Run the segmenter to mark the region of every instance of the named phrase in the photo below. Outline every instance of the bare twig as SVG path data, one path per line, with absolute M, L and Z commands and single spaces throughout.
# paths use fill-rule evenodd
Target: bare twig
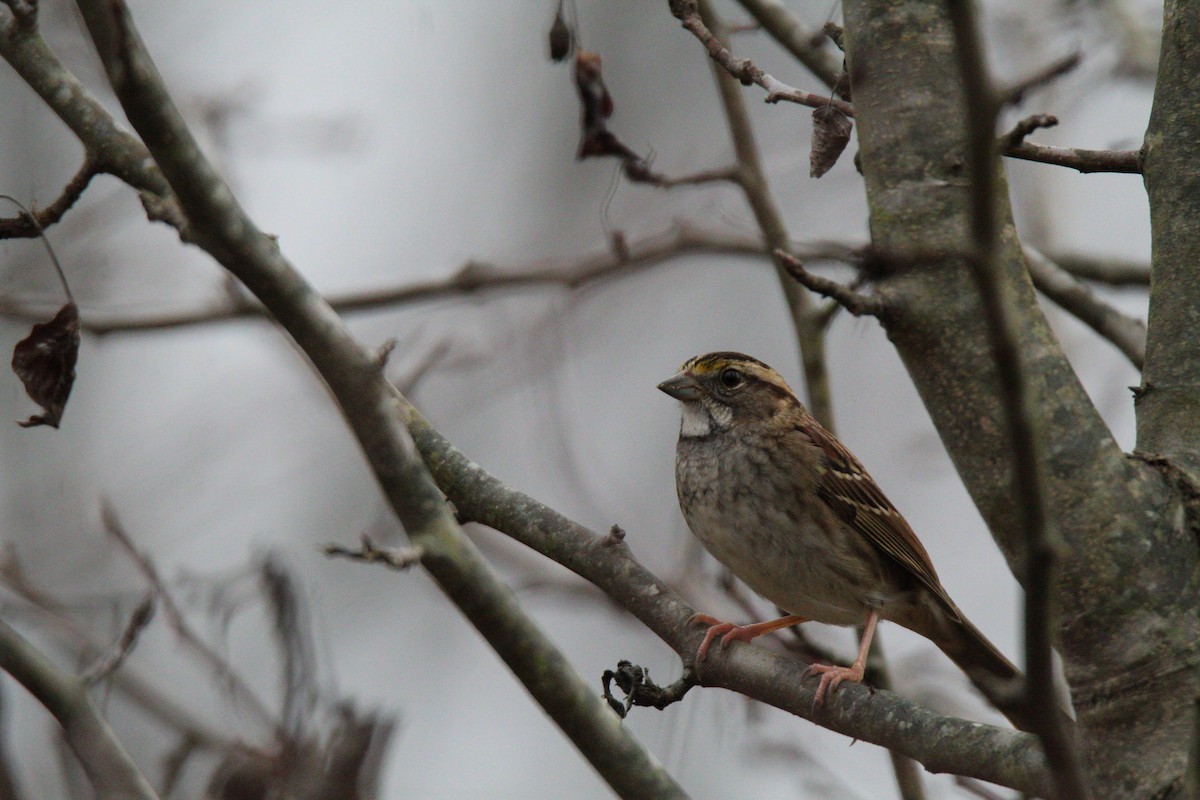
M 973 252 L 968 260 L 979 289 L 1009 429 L 1013 458 L 1012 500 L 1026 535 L 1025 591 L 1026 673 L 1022 702 L 1027 723 L 1039 735 L 1050 763 L 1058 800 L 1085 800 L 1088 795 L 1079 750 L 1058 706 L 1053 676 L 1053 644 L 1058 622 L 1055 574 L 1062 545 L 1048 504 L 1045 465 L 1038 428 L 1039 416 L 1020 345 L 1021 338 L 1008 284 L 998 268 L 996 257 L 999 235 L 997 196 L 1000 191 L 995 126 L 1003 101 L 990 82 L 971 0 L 950 0 L 948 10 L 954 34 L 957 60 L 967 99 L 967 171 L 971 184 L 971 212 L 970 239 Z
M 82 195 L 98 171 L 91 158 L 85 158 L 84 163 L 64 188 L 61 194 L 49 205 L 41 209 L 34 208 L 30 214 L 8 219 L 0 219 L 0 239 L 15 238 L 31 238 L 39 235 L 45 229 L 57 223 Z
M 1019 104 L 1027 93 L 1048 83 L 1075 69 L 1081 61 L 1081 55 L 1078 51 L 1057 60 L 1028 76 L 1008 86 L 996 89 L 996 97 L 998 102 L 1002 106 Z
M 737 59 L 702 20 L 697 0 L 670 0 L 671 13 L 681 22 L 682 26 L 695 36 L 705 47 L 710 57 L 726 71 L 744 85 L 758 85 L 767 92 L 766 103 L 788 101 L 815 108 L 833 106 L 852 118 L 854 114 L 853 106 L 840 98 L 806 92 L 786 84 L 765 72 L 748 59 Z
M 630 243 L 622 251 L 604 250 L 581 258 L 544 260 L 517 267 L 506 267 L 479 261 L 468 261 L 448 278 L 398 287 L 343 295 L 327 300 L 333 308 L 343 314 L 461 297 L 475 293 L 546 288 L 582 289 L 605 280 L 659 265 L 675 258 L 695 253 L 735 255 L 766 255 L 767 251 L 760 239 L 738 234 L 721 234 L 682 224 L 661 233 Z M 131 332 L 148 332 L 248 318 L 266 318 L 262 305 L 236 297 L 228 296 L 217 304 L 176 313 L 129 317 L 89 312 L 81 329 L 97 335 Z M 37 319 L 42 310 L 11 303 L 0 305 L 0 313 L 17 318 Z
M 121 524 L 114 509 L 106 502 L 102 505 L 101 514 L 106 531 L 125 551 L 141 572 L 158 599 L 168 624 L 182 643 L 194 652 L 214 675 L 229 688 L 235 700 L 243 704 L 281 742 L 288 742 L 288 734 L 266 705 L 230 664 L 198 636 L 187 621 L 178 605 L 160 577 L 156 568 L 149 558 L 138 550 Z
M 335 543 L 326 544 L 323 548 L 325 555 L 332 557 L 342 557 L 363 562 L 383 564 L 394 570 L 401 571 L 406 570 L 420 563 L 422 556 L 421 547 L 393 548 L 382 548 L 375 545 L 367 533 L 360 536 L 360 547 L 354 550 Z
M 842 79 L 842 69 L 841 58 L 831 54 L 820 46 L 824 38 L 819 31 L 809 31 L 785 5 L 777 0 L 738 0 L 739 5 L 744 9 L 761 25 L 764 30 L 829 88 L 849 86 L 848 81 Z M 847 99 L 844 93 L 839 92 L 843 99 Z
M 178 730 L 185 736 L 196 741 L 198 746 L 209 751 L 227 751 L 241 747 L 249 751 L 253 749 L 229 738 L 197 719 L 170 697 L 160 692 L 127 668 L 111 674 L 110 679 L 113 686 L 124 694 L 138 707 L 165 726 Z M 73 651 L 83 658 L 95 658 L 104 651 L 104 645 L 87 631 L 82 629 L 68 616 L 62 602 L 33 586 L 24 574 L 19 562 L 10 549 L 0 564 L 0 580 L 17 595 L 27 601 L 61 632 Z
M 1009 157 L 1074 168 L 1083 173 L 1100 172 L 1141 173 L 1141 151 L 1089 150 L 1085 149 L 1056 147 L 1025 142 L 1025 138 L 1036 130 L 1058 126 L 1059 120 L 1054 115 L 1036 114 L 1022 119 L 1007 133 L 999 137 L 1000 152 Z
M 90 686 L 106 679 L 121 666 L 135 645 L 140 634 L 153 618 L 155 606 L 155 593 L 148 593 L 134 610 L 118 641 L 107 652 L 84 671 L 80 676 L 85 685 Z
M 1048 255 L 1058 266 L 1079 278 L 1120 287 L 1134 286 L 1144 288 L 1150 284 L 1150 266 L 1147 262 L 1060 252 L 1055 252 Z
M 1082 173 L 1110 172 L 1114 173 L 1137 174 L 1142 173 L 1142 152 L 1138 150 L 1125 151 L 1059 147 L 1022 142 L 1006 149 L 1003 154 L 1013 158 L 1072 168 Z
M 1088 325 L 1095 331 L 1114 345 L 1140 370 L 1144 365 L 1146 342 L 1146 325 L 1141 321 L 1128 316 L 1097 298 L 1088 287 L 1082 284 L 1071 274 L 1032 248 L 1025 248 L 1026 259 L 1034 285 L 1050 299 Z
M 788 271 L 796 280 L 809 289 L 832 299 L 855 316 L 880 316 L 885 310 L 885 304 L 879 297 L 862 294 L 843 284 L 814 274 L 807 271 L 800 260 L 780 249 L 776 255 L 784 264 Z
M 737 183 L 740 171 L 735 167 L 730 167 L 701 171 L 691 174 L 673 177 L 658 173 L 652 171 L 648 162 L 643 159 L 625 159 L 623 163 L 624 174 L 631 182 L 646 184 L 668 189 L 684 186 L 691 186 L 725 182 Z
M 1058 125 L 1059 121 L 1056 116 L 1047 114 L 1038 114 L 1028 116 L 1017 122 L 1009 132 L 1000 137 L 999 144 L 1001 152 L 1005 152 L 1011 148 L 1022 143 L 1026 136 L 1039 129 L 1048 129 Z

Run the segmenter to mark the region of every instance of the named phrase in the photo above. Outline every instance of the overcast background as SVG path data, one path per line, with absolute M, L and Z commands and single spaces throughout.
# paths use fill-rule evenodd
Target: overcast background
M 73 395 L 60 431 L 0 425 L 0 531 L 35 584 L 90 612 L 79 617 L 107 639 L 145 584 L 100 526 L 100 500 L 107 497 L 136 541 L 189 601 L 193 620 L 268 699 L 279 694 L 276 657 L 262 612 L 250 608 L 223 628 L 203 607 L 204 590 L 272 552 L 302 581 L 313 622 L 322 689 L 399 717 L 388 755 L 383 798 L 603 798 L 611 794 L 470 627 L 419 570 L 400 575 L 321 556 L 323 542 L 353 543 L 363 530 L 403 541 L 338 412 L 298 351 L 266 321 L 231 321 L 165 332 L 85 337 Z M 247 209 L 305 275 L 329 296 L 447 277 L 471 258 L 510 268 L 601 251 L 613 230 L 630 240 L 665 231 L 676 221 L 750 236 L 757 230 L 737 191 L 721 186 L 663 191 L 618 180 L 613 161 L 575 162 L 579 109 L 568 67 L 547 61 L 545 38 L 552 2 L 164 2 L 132 2 L 134 17 L 172 92 Z M 773 272 L 763 260 L 691 256 L 573 292 L 552 288 L 498 292 L 352 315 L 351 327 L 369 345 L 397 337 L 390 372 L 400 381 L 436 356 L 411 396 L 455 445 L 497 476 L 598 531 L 620 523 L 636 556 L 712 614 L 741 616 L 713 585 L 717 568 L 696 549 L 677 509 L 672 469 L 678 405 L 653 388 L 687 357 L 714 349 L 740 349 L 774 365 L 801 390 L 794 340 Z M 920 533 L 950 594 L 999 647 L 1019 661 L 1019 593 L 953 470 L 903 368 L 876 323 L 840 316 L 831 327 L 828 355 L 838 431 Z M 887 754 L 726 692 L 699 689 L 664 712 L 637 709 L 627 723 L 694 797 L 809 798 L 835 796 L 825 779 L 857 798 L 895 796 Z M 1085 147 L 1137 148 L 1149 112 L 1159 10 L 1154 3 L 995 3 L 986 23 L 998 73 L 1016 77 L 1078 47 L 1084 67 L 1026 101 L 1020 113 L 1054 112 L 1063 123 L 1036 140 Z M 616 109 L 610 128 L 667 175 L 723 166 L 733 159 L 706 55 L 660 2 L 577 2 L 583 46 L 600 53 Z M 201 308 L 226 292 L 220 268 L 165 226 L 148 223 L 132 190 L 101 177 L 50 237 L 87 317 Z M 664 682 L 678 677 L 680 662 L 664 644 L 568 573 L 476 525 L 469 533 L 520 591 L 525 605 L 590 681 L 626 657 Z M 1008 161 L 1024 241 L 1045 250 L 1149 259 L 1147 201 L 1138 176 L 1100 176 Z M 755 87 L 745 90 L 774 190 L 795 239 L 866 241 L 864 187 L 848 156 L 819 182 L 808 177 L 809 110 L 765 105 Z M 81 148 L 7 65 L 0 67 L 0 191 L 45 205 L 79 166 Z M 223 730 L 262 735 L 213 678 L 184 654 L 160 618 L 127 665 Z M 890 624 L 881 631 L 898 690 L 948 711 L 996 721 L 965 689 L 965 679 L 928 643 Z M 1132 446 L 1131 366 L 1080 324 L 1048 309 L 1077 370 L 1123 446 Z M 52 718 L 4 678 L 5 731 L 29 796 L 61 795 Z M 38 242 L 0 241 L 0 299 L 47 310 L 62 300 Z M 46 0 L 41 24 L 57 53 L 115 110 L 73 7 Z M 168 740 L 112 693 L 102 695 L 118 733 L 153 778 Z M 761 34 L 747 34 L 736 46 L 783 80 L 817 92 L 820 86 Z M 14 376 L 0 382 L 0 419 L 23 419 L 35 411 Z M 67 653 L 10 597 L 3 611 L 67 665 Z M 795 1 L 786 4 L 815 28 L 841 8 Z M 852 632 L 813 627 L 813 636 L 852 658 Z M 1108 292 L 1106 298 L 1141 316 L 1144 294 Z M 930 797 L 962 796 L 947 777 L 927 777 Z M 28 328 L 2 320 L 0 343 L 7 352 Z

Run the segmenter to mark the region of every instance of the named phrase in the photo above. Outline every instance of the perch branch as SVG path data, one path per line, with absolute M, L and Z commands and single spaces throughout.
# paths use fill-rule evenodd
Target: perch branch
M 252 291 L 310 359 L 340 406 L 392 508 L 415 544 L 422 548 L 422 564 L 574 744 L 621 797 L 684 798 L 684 792 L 629 733 L 530 618 L 460 530 L 396 414 L 402 398 L 386 381 L 373 354 L 354 339 L 338 316 L 282 256 L 275 241 L 257 229 L 201 151 L 172 102 L 122 0 L 83 0 L 78 4 L 114 90 L 133 126 L 142 136 L 189 221 L 192 238 Z

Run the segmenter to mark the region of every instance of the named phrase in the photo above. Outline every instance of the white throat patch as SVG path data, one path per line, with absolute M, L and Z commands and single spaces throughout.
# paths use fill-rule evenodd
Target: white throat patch
M 681 404 L 683 409 L 680 436 L 686 438 L 707 436 L 715 429 L 719 430 L 727 428 L 731 425 L 733 416 L 732 409 L 722 404 L 714 402 L 707 397 L 698 402 L 690 402 Z

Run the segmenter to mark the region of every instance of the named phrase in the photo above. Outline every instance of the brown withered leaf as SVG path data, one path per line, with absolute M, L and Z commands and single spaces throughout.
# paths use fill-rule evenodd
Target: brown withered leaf
M 810 153 L 810 177 L 819 178 L 828 172 L 836 162 L 848 144 L 853 122 L 841 111 L 831 105 L 816 108 L 812 114 L 814 127 L 812 145 Z
M 24 384 L 27 394 L 46 411 L 45 415 L 33 415 L 27 421 L 17 423 L 23 427 L 48 425 L 57 429 L 73 385 L 80 342 L 78 307 L 72 302 L 67 302 L 49 322 L 33 324 L 30 335 L 15 345 L 11 368 Z
M 553 22 L 548 34 L 550 58 L 555 62 L 561 62 L 566 59 L 571 50 L 573 36 L 571 29 L 564 18 L 562 3 L 560 2 Z
M 601 156 L 613 156 L 623 159 L 637 159 L 638 155 L 621 142 L 607 127 L 606 121 L 614 112 L 614 104 L 602 77 L 600 54 L 580 49 L 576 53 L 574 64 L 574 76 L 582 107 L 581 136 L 577 159 Z

